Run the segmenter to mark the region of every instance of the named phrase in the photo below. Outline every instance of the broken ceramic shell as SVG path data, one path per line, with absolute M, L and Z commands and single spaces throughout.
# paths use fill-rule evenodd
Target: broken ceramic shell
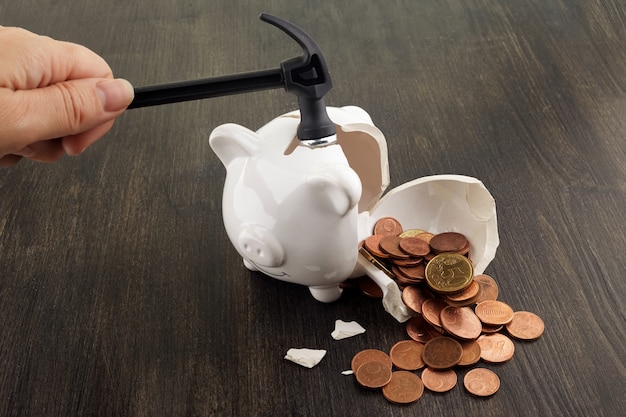
M 432 233 L 455 232 L 464 234 L 470 242 L 469 256 L 473 263 L 475 274 L 481 274 L 494 258 L 499 242 L 495 201 L 481 181 L 475 178 L 461 175 L 436 175 L 419 178 L 403 184 L 391 190 L 368 212 L 360 213 L 359 234 L 362 239 L 372 234 L 375 222 L 383 217 L 395 217 L 406 229 L 413 228 L 426 230 Z M 354 275 L 362 275 L 362 271 L 356 270 Z

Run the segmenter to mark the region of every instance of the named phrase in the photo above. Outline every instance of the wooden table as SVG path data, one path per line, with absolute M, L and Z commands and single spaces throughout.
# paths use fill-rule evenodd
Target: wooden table
M 306 30 L 323 49 L 335 83 L 326 103 L 333 106 L 357 105 L 367 110 L 388 139 L 391 188 L 418 177 L 449 172 L 480 178 L 497 201 L 500 247 L 487 272 L 500 283 L 500 298 L 517 310 L 532 310 L 545 320 L 546 333 L 534 343 L 515 342 L 515 357 L 502 365 L 479 364 L 496 371 L 502 381 L 500 391 L 486 400 L 470 396 L 461 385 L 466 370 L 458 370 L 459 384 L 443 396 L 426 392 L 418 402 L 404 407 L 388 403 L 379 392 L 360 389 L 353 377 L 341 375 L 355 353 L 364 348 L 387 349 L 406 336 L 405 328 L 384 311 L 379 301 L 348 290 L 339 301 L 328 305 L 315 301 L 304 287 L 277 281 L 245 269 L 226 235 L 220 213 L 225 170 L 208 145 L 208 135 L 217 125 L 233 121 L 255 130 L 274 117 L 297 107 L 294 96 L 278 90 L 134 110 L 124 113 L 110 133 L 81 156 L 46 165 L 26 161 L 0 173 L 0 416 L 444 416 L 617 416 L 626 414 L 626 308 L 626 59 L 625 4 L 617 0 L 530 0 L 302 2 L 216 1 L 46 2 L 27 0 L 0 4 L 0 23 L 83 44 L 102 55 L 118 75 L 138 86 L 270 68 L 301 52 L 298 46 L 281 32 L 257 19 L 261 11 L 281 16 Z M 290 347 L 325 349 L 329 352 L 318 366 L 309 370 L 282 359 Z M 356 320 L 368 330 L 363 335 L 335 342 L 330 336 L 336 319 Z

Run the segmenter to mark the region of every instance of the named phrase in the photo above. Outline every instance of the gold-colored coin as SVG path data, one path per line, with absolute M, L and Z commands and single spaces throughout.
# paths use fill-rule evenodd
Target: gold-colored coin
M 425 233 L 427 232 L 421 229 L 409 229 L 404 231 L 399 235 L 399 236 L 403 238 L 408 237 L 414 237 L 420 234 Z
M 395 278 L 395 275 L 384 265 L 375 257 L 370 253 L 364 247 L 360 247 L 362 248 L 359 248 L 359 253 L 366 259 L 375 266 L 382 271 L 387 275 L 392 278 Z
M 430 288 L 439 293 L 448 294 L 459 292 L 466 288 L 473 281 L 473 267 L 470 261 L 467 257 L 454 253 L 442 253 L 432 258 L 426 266 L 426 282 Z

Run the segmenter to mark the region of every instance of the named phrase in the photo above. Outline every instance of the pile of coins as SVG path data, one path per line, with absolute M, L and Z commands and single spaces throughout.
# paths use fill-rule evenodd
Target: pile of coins
M 544 330 L 543 320 L 529 311 L 515 311 L 508 305 L 498 299 L 498 285 L 493 278 L 485 274 L 474 275 L 473 266 L 469 257 L 470 243 L 464 234 L 453 232 L 435 234 L 419 229 L 403 230 L 402 226 L 395 218 L 385 217 L 376 222 L 373 235 L 362 241 L 360 253 L 397 282 L 402 291 L 402 300 L 414 316 L 406 324 L 406 330 L 410 339 L 399 341 L 387 353 L 376 349 L 367 349 L 356 354 L 350 365 L 360 386 L 371 389 L 381 389 L 385 398 L 394 403 L 409 403 L 419 400 L 425 388 L 435 392 L 447 392 L 457 385 L 456 367 L 469 368 L 482 360 L 488 363 L 504 363 L 513 357 L 515 345 L 509 336 L 521 340 L 534 340 L 540 337 Z M 466 372 L 463 382 L 467 391 L 476 396 L 490 396 L 500 388 L 500 378 L 490 369 L 479 367 Z M 382 297 L 382 293 L 368 277 L 359 278 L 359 287 L 364 294 L 373 297 Z M 415 371 L 422 370 L 420 378 Z

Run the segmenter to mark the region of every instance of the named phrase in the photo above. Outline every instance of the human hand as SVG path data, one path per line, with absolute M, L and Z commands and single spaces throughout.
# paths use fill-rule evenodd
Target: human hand
M 110 130 L 115 120 L 131 102 L 134 95 L 133 88 L 126 80 L 113 78 L 112 70 L 102 57 L 82 46 L 37 35 L 23 29 L 0 26 L 0 166 L 12 166 L 24 157 L 43 162 L 56 161 L 66 153 L 70 155 L 79 154 Z

